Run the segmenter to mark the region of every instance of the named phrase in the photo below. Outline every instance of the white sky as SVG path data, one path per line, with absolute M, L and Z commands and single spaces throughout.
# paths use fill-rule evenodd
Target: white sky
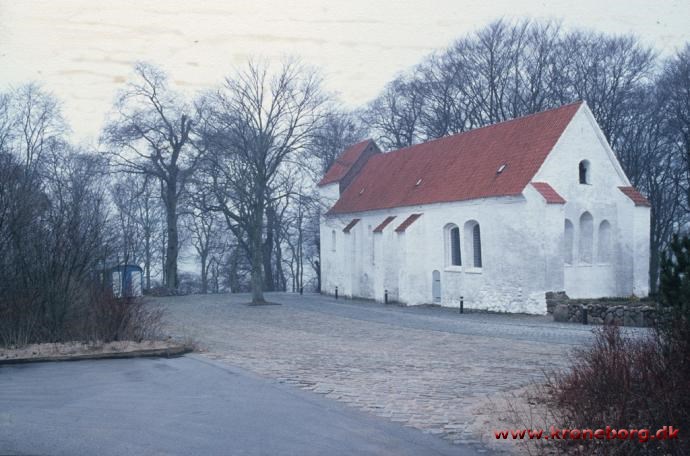
M 456 38 L 500 17 L 561 18 L 567 26 L 576 26 L 614 33 L 635 32 L 647 43 L 666 53 L 672 52 L 690 40 L 690 0 L 416 0 L 285 1 L 194 0 L 142 1 L 125 0 L 107 1 L 83 0 L 24 1 L 0 0 L 0 90 L 30 80 L 37 80 L 60 98 L 78 141 L 96 137 L 118 87 L 122 87 L 136 60 L 147 60 L 161 65 L 181 88 L 191 93 L 214 85 L 250 56 L 278 59 L 288 55 L 300 57 L 304 62 L 322 68 L 328 90 L 337 92 L 346 105 L 354 107 L 370 100 L 399 72 L 416 63 L 432 50 L 444 48 Z

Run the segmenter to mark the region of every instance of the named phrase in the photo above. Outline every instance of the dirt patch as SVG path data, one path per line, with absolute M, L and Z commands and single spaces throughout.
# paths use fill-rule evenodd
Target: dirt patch
M 191 347 L 172 340 L 126 341 L 121 341 L 105 343 L 91 343 L 77 342 L 32 344 L 18 348 L 0 348 L 0 363 L 82 359 L 92 359 L 116 357 L 145 356 L 170 356 L 182 354 L 191 351 Z

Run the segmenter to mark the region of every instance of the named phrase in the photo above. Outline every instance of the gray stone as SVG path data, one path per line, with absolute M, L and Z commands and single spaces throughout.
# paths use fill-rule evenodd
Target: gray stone
M 565 322 L 569 321 L 569 310 L 570 310 L 568 306 L 564 304 L 560 304 L 555 307 L 553 311 L 553 315 L 554 321 L 559 322 Z

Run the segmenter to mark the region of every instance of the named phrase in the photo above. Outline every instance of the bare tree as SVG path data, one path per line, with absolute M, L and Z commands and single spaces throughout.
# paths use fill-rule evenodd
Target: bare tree
M 665 102 L 664 106 L 666 115 L 664 126 L 670 142 L 678 148 L 685 167 L 685 175 L 687 194 L 687 207 L 690 211 L 690 43 L 676 55 L 666 61 L 658 81 L 659 95 Z
M 226 79 L 225 85 L 206 100 L 207 115 L 203 140 L 210 153 L 204 171 L 203 183 L 214 199 L 211 208 L 222 212 L 228 227 L 251 260 L 252 303 L 264 303 L 264 238 L 267 210 L 277 200 L 286 196 L 276 192 L 281 188 L 285 165 L 292 161 L 308 145 L 321 118 L 325 100 L 320 87 L 320 80 L 314 72 L 291 60 L 283 64 L 276 73 L 271 73 L 268 64 L 251 62 L 234 77 Z
M 560 104 L 578 99 L 587 101 L 603 131 L 614 149 L 618 146 L 620 131 L 624 128 L 627 121 L 626 115 L 629 110 L 634 109 L 639 102 L 637 95 L 639 88 L 651 81 L 656 55 L 651 49 L 642 46 L 637 38 L 630 36 L 617 37 L 576 31 L 565 36 L 562 41 L 557 64 L 563 78 L 557 91 Z
M 119 94 L 115 107 L 117 115 L 105 128 L 103 139 L 112 149 L 114 171 L 124 172 L 149 176 L 156 179 L 160 185 L 160 192 L 166 214 L 166 244 L 164 274 L 164 284 L 173 289 L 178 286 L 177 265 L 179 252 L 178 213 L 181 200 L 184 196 L 186 187 L 201 157 L 201 152 L 194 144 L 195 109 L 182 101 L 182 97 L 169 88 L 166 75 L 159 69 L 151 65 L 140 63 L 135 68 L 137 79 Z
M 340 155 L 344 149 L 365 139 L 366 135 L 366 130 L 353 114 L 340 110 L 333 110 L 325 113 L 321 121 L 315 130 L 308 148 L 308 155 L 302 163 L 313 170 L 317 179 L 325 173 Z M 310 165 L 308 160 L 312 157 L 316 159 L 315 167 Z
M 196 253 L 200 262 L 201 285 L 200 290 L 203 295 L 209 292 L 209 273 L 220 265 L 221 259 L 226 250 L 228 240 L 224 233 L 224 222 L 217 212 L 208 210 L 209 205 L 208 196 L 202 191 L 191 191 L 193 196 L 189 201 L 184 225 L 190 236 L 190 242 Z M 216 284 L 216 293 L 218 287 Z
M 363 112 L 362 116 L 363 122 L 373 131 L 378 133 L 377 141 L 383 148 L 394 149 L 405 147 L 418 142 L 420 138 L 419 128 L 425 100 L 419 82 L 413 78 L 401 78 L 393 81 L 386 86 L 382 95 L 372 102 Z

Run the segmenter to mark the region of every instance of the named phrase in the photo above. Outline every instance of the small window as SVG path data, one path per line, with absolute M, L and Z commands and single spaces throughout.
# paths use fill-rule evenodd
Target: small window
M 474 267 L 482 267 L 481 241 L 480 232 L 480 228 L 479 224 L 475 224 L 473 228 L 473 239 Z
M 446 225 L 446 247 L 447 251 L 446 255 L 447 261 L 447 265 L 452 266 L 461 266 L 460 232 L 459 227 L 453 224 Z
M 332 230 L 331 237 L 331 251 L 334 252 L 336 251 L 336 231 L 334 230 Z
M 588 160 L 584 160 L 579 163 L 579 184 L 591 184 L 590 173 L 590 164 Z
M 465 250 L 471 252 L 470 258 L 472 262 L 471 266 L 475 268 L 480 268 L 483 266 L 482 259 L 481 237 L 479 224 L 475 221 L 468 221 L 465 225 L 465 236 L 466 248 Z

